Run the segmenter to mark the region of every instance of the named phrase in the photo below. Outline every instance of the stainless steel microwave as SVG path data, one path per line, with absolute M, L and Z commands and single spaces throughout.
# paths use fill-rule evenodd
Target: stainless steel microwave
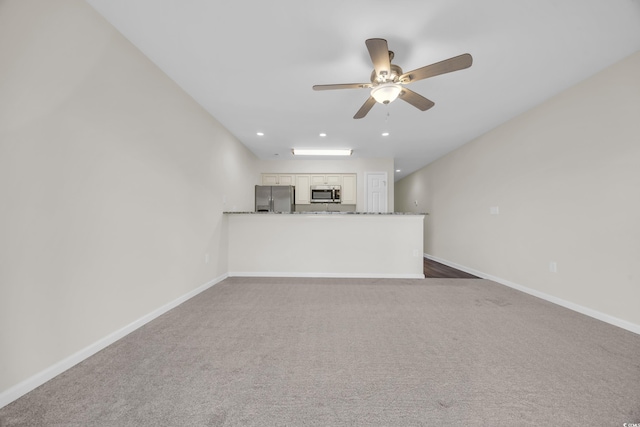
M 318 185 L 310 187 L 311 193 L 311 203 L 341 203 L 341 187 L 338 185 Z

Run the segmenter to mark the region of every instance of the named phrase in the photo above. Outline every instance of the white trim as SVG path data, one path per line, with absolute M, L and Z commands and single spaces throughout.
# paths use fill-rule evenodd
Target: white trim
M 424 253 L 424 257 L 482 278 L 487 279 L 545 300 L 577 312 L 621 328 L 640 335 L 640 325 L 585 307 L 563 299 L 515 283 L 504 279 L 481 272 L 431 255 Z
M 386 274 L 364 273 L 319 273 L 285 272 L 228 272 L 229 277 L 288 277 L 311 278 L 371 278 L 394 279 L 425 279 L 424 274 Z
M 27 379 L 0 393 L 0 409 L 60 374 L 86 359 L 163 314 L 225 279 L 229 276 L 225 274 L 208 282 L 147 314 L 120 329 L 113 332 L 90 345 L 67 357 Z

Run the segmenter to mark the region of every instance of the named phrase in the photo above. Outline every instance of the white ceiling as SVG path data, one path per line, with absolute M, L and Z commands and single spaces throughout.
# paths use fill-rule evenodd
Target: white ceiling
M 328 0 L 311 2 L 299 0 L 87 0 L 94 8 L 261 159 L 291 159 L 291 148 L 353 148 L 355 157 L 394 157 L 397 170 L 396 180 L 403 177 L 565 89 L 640 49 L 640 0 Z M 386 106 L 378 103 L 364 119 L 354 120 L 353 116 L 368 97 L 368 89 L 313 91 L 311 85 L 368 82 L 373 67 L 364 43 L 367 38 L 385 38 L 395 55 L 394 63 L 401 66 L 405 72 L 467 52 L 474 57 L 473 67 L 409 84 L 409 88 L 436 102 L 433 108 L 423 113 L 400 99 Z M 385 129 L 391 133 L 386 137 L 380 136 Z

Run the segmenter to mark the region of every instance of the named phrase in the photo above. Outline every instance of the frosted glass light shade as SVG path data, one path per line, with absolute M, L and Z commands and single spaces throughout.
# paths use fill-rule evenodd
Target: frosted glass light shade
M 401 91 L 401 85 L 394 83 L 384 83 L 374 87 L 371 91 L 371 96 L 378 102 L 383 104 L 387 104 L 393 101 L 397 98 Z

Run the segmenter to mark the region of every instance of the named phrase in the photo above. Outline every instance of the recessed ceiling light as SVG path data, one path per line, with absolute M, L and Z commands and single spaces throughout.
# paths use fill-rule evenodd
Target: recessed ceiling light
M 400 169 L 396 169 L 395 172 L 401 172 L 401 170 Z
M 262 132 L 257 132 L 256 135 L 260 136 L 264 136 L 264 133 Z
M 320 133 L 319 136 L 321 137 L 325 137 L 328 135 L 325 133 Z
M 389 136 L 389 132 L 384 132 L 380 135 L 385 136 Z
M 293 155 L 297 155 L 324 156 L 350 156 L 353 150 L 349 149 L 296 149 L 292 149 Z

